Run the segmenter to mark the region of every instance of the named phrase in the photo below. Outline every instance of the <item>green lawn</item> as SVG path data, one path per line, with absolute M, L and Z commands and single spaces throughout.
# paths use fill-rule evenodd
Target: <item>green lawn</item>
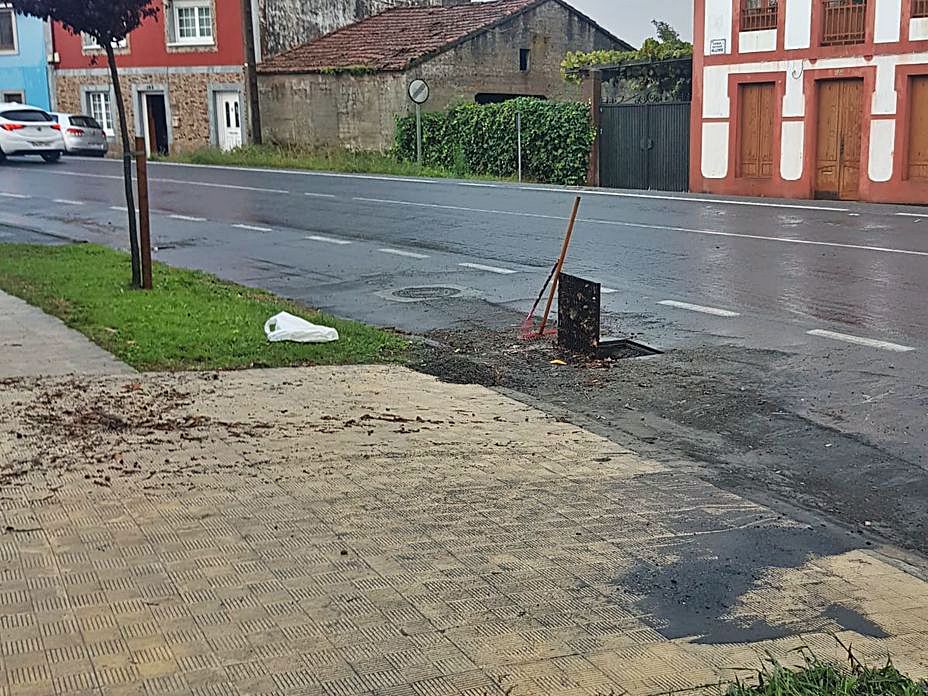
M 420 166 L 413 162 L 402 161 L 386 154 L 366 152 L 353 152 L 345 150 L 319 151 L 296 147 L 284 147 L 247 145 L 228 152 L 213 148 L 204 148 L 190 152 L 173 155 L 167 160 L 193 164 L 312 170 L 346 173 L 373 173 L 399 176 L 438 177 L 453 177 L 453 172 L 433 167 Z
M 406 341 L 394 334 L 353 322 L 336 319 L 265 292 L 223 282 L 211 275 L 155 264 L 153 292 L 129 289 L 130 267 L 128 255 L 97 245 L 48 246 L 0 244 L 0 288 L 58 317 L 124 361 L 140 370 L 193 370 L 316 365 L 380 363 L 400 359 L 405 352 Z M 340 341 L 329 344 L 268 343 L 262 329 L 266 320 L 283 310 L 317 323 L 335 327 L 340 332 Z

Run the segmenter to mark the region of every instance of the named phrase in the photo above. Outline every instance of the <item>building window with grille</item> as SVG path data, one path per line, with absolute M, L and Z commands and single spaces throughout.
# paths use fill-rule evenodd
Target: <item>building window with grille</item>
M 863 43 L 866 38 L 867 0 L 823 0 L 823 15 L 821 44 L 825 46 L 848 45 Z
M 181 45 L 209 45 L 214 43 L 213 11 L 211 3 L 203 0 L 175 0 L 171 4 L 171 9 L 169 17 L 169 39 L 170 43 Z
M 115 134 L 114 122 L 112 114 L 112 108 L 111 95 L 109 90 L 101 90 L 97 91 L 90 91 L 86 93 L 87 110 L 90 116 L 99 123 L 108 136 Z
M 912 9 L 911 18 L 928 18 L 928 0 L 912 0 Z
M 8 4 L 0 3 L 0 54 L 14 54 L 18 52 L 16 24 L 16 20 L 14 12 Z
M 778 25 L 778 12 L 779 4 L 778 0 L 742 0 L 740 29 L 744 32 L 776 29 Z
M 101 51 L 103 50 L 95 36 L 88 34 L 82 32 L 82 48 L 86 51 Z M 128 38 L 124 38 L 120 40 L 114 40 L 112 43 L 113 48 L 117 50 L 123 50 L 128 48 Z

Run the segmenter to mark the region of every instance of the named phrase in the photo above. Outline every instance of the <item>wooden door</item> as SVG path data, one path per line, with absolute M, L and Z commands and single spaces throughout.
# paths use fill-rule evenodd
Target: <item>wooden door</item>
M 910 84 L 910 111 L 908 157 L 908 178 L 918 180 L 928 180 L 928 76 L 919 76 L 913 78 Z
M 818 125 L 815 193 L 818 198 L 849 200 L 856 200 L 858 196 L 861 160 L 862 79 L 843 79 L 818 82 Z
M 770 83 L 743 84 L 740 88 L 740 124 L 739 173 L 740 177 L 761 178 L 770 178 L 773 174 L 774 155 L 773 151 L 775 120 L 775 83 Z

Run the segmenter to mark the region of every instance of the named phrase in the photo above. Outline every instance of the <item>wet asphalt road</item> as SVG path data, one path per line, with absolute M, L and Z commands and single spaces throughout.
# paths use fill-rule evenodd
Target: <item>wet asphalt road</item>
M 928 209 L 808 202 L 731 200 L 599 191 L 579 193 L 585 198 L 566 270 L 604 283 L 606 322 L 615 333 L 629 334 L 674 356 L 672 383 L 655 380 L 646 392 L 576 405 L 579 411 L 630 410 L 647 414 L 633 423 L 615 413 L 615 432 L 637 439 L 650 426 L 655 454 L 692 456 L 720 469 L 730 485 L 823 512 L 848 527 L 865 525 L 910 550 L 926 551 L 928 378 L 924 356 L 928 343 Z M 151 170 L 155 258 L 290 296 L 343 316 L 419 333 L 462 326 L 510 327 L 529 308 L 557 253 L 575 192 L 557 188 L 305 173 L 268 172 L 153 164 Z M 58 166 L 13 161 L 0 168 L 0 238 L 19 238 L 13 228 L 35 228 L 68 237 L 124 246 L 120 164 L 112 161 L 69 160 Z M 461 292 L 457 299 L 428 302 L 398 302 L 393 290 L 442 285 Z M 696 384 L 718 386 L 711 402 L 686 397 Z M 791 485 L 815 487 L 791 499 Z M 540 395 L 570 408 L 571 398 Z M 738 477 L 739 466 L 758 474 Z

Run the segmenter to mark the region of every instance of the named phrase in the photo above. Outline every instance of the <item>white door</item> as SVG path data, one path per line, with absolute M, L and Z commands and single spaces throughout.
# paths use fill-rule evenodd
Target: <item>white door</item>
M 235 93 L 218 93 L 216 97 L 217 103 L 217 120 L 218 142 L 220 149 L 227 151 L 242 146 L 242 132 L 239 95 Z

